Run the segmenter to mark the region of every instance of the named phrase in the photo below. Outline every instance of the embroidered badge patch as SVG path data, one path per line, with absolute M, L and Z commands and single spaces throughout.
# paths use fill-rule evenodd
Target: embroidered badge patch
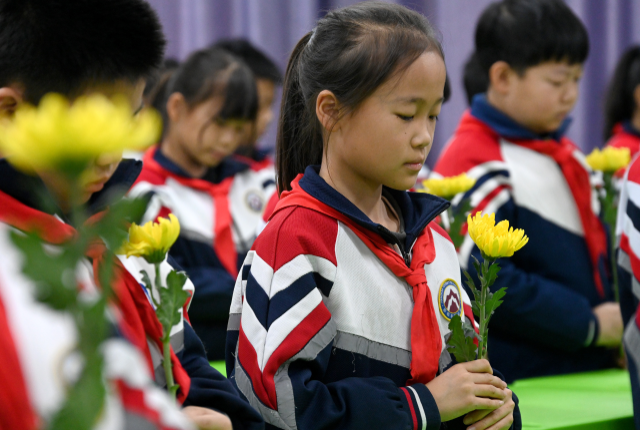
M 441 284 L 438 295 L 438 299 L 440 312 L 445 319 L 449 321 L 456 315 L 462 315 L 462 298 L 460 288 L 453 279 L 447 279 Z
M 254 191 L 249 191 L 245 197 L 245 201 L 248 207 L 252 210 L 256 212 L 261 212 L 263 208 L 264 204 L 262 197 L 258 193 Z

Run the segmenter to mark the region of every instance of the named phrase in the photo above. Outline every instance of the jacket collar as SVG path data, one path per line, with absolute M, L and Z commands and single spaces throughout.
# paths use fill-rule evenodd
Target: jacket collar
M 394 199 L 401 211 L 406 235 L 407 251 L 425 227 L 451 204 L 446 200 L 426 193 L 417 193 L 395 190 L 384 186 L 384 193 Z M 336 190 L 325 182 L 319 175 L 320 166 L 309 166 L 305 171 L 304 175 L 299 182 L 300 187 L 311 196 L 347 216 L 363 227 L 379 233 L 384 227 L 372 221 L 350 201 Z
M 471 115 L 490 126 L 493 130 L 501 136 L 508 139 L 529 140 L 545 140 L 552 139 L 559 142 L 566 132 L 572 121 L 572 118 L 566 118 L 558 129 L 550 133 L 538 134 L 523 126 L 490 104 L 487 99 L 485 94 L 479 94 L 473 97 L 471 108 Z
M 622 127 L 625 132 L 636 137 L 640 138 L 640 130 L 636 129 L 633 125 L 630 120 L 627 120 L 622 122 Z
M 239 173 L 248 169 L 251 167 L 249 163 L 245 162 L 239 157 L 230 156 L 226 158 L 217 166 L 208 169 L 202 178 L 197 178 L 216 184 L 221 182 L 225 179 L 234 176 Z M 176 175 L 188 178 L 193 178 L 189 174 L 162 153 L 160 147 L 157 147 L 153 154 L 153 159 L 164 169 Z

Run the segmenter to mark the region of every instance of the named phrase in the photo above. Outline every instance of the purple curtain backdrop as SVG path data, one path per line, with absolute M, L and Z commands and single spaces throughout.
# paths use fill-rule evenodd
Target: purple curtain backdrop
M 290 52 L 300 38 L 314 27 L 316 20 L 327 10 L 356 3 L 352 0 L 148 0 L 160 15 L 168 41 L 167 56 L 182 60 L 193 50 L 205 47 L 220 38 L 245 37 L 272 57 L 284 70 Z M 601 146 L 603 98 L 607 83 L 622 52 L 631 45 L 640 43 L 640 0 L 566 0 L 568 4 L 584 22 L 589 32 L 591 48 L 581 85 L 581 95 L 572 115 L 574 120 L 568 135 L 586 152 L 597 146 Z M 444 107 L 438 124 L 433 150 L 427 161 L 432 165 L 455 129 L 461 115 L 467 106 L 462 83 L 462 65 L 473 49 L 473 37 L 476 19 L 491 0 L 397 0 L 402 4 L 422 13 L 439 29 L 445 51 L 447 67 L 452 86 L 452 98 Z M 264 147 L 274 146 L 276 125 L 275 120 L 260 144 Z

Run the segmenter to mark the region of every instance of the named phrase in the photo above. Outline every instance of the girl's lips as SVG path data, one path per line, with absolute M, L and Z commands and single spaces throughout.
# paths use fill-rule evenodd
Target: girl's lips
M 423 166 L 423 162 L 408 162 L 410 163 L 405 163 L 405 166 L 411 170 L 421 171 L 419 170 L 421 170 Z

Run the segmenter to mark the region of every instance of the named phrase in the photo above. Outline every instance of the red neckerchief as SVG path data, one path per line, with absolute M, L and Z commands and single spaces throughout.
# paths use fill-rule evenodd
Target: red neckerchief
M 362 227 L 350 218 L 306 193 L 299 185 L 299 180 L 304 176 L 300 173 L 292 183 L 292 191 L 283 192 L 272 216 L 284 208 L 296 206 L 303 207 L 324 214 L 341 222 L 351 229 L 384 264 L 398 277 L 404 278 L 412 288 L 414 305 L 411 323 L 411 341 L 412 353 L 411 372 L 412 378 L 407 384 L 421 383 L 425 384 L 433 379 L 437 374 L 442 347 L 442 342 L 436 314 L 433 307 L 431 293 L 427 282 L 424 265 L 432 263 L 436 255 L 431 229 L 428 225 L 418 237 L 414 246 L 411 267 L 407 267 L 402 257 L 379 235 L 374 232 Z
M 4 305 L 0 297 L 0 352 L 0 379 L 3 383 L 0 392 L 0 429 L 16 429 L 35 430 L 39 419 L 32 408 L 18 355 L 8 322 Z
M 603 226 L 597 215 L 593 213 L 591 202 L 592 192 L 589 173 L 585 168 L 572 154 L 577 148 L 564 137 L 560 142 L 552 140 L 529 142 L 531 141 L 514 141 L 514 143 L 552 157 L 560 167 L 563 174 L 568 184 L 576 204 L 580 217 L 592 265 L 594 281 L 600 297 L 604 297 L 605 293 L 599 270 L 599 262 L 601 257 L 606 259 L 607 251 L 607 237 Z
M 114 260 L 115 276 L 113 287 L 122 316 L 119 322 L 119 326 L 126 337 L 133 344 L 144 354 L 151 375 L 155 375 L 147 339 L 152 339 L 162 352 L 163 346 L 161 341 L 162 327 L 155 312 L 141 286 L 116 257 Z M 8 195 L 0 191 L 0 221 L 26 232 L 35 232 L 46 242 L 59 245 L 73 238 L 77 231 L 71 226 L 50 215 L 27 206 Z M 171 348 L 171 358 L 175 381 L 181 386 L 178 395 L 178 399 L 181 403 L 186 399 L 191 383 L 190 379 L 173 350 Z M 87 256 L 93 261 L 94 282 L 99 286 L 98 268 L 103 256 L 105 248 L 103 243 L 97 242 L 88 247 Z
M 238 274 L 237 261 L 237 254 L 232 233 L 232 221 L 228 196 L 233 181 L 233 177 L 226 178 L 218 184 L 214 184 L 210 182 L 200 179 L 189 178 L 175 174 L 165 169 L 154 159 L 154 155 L 159 147 L 152 147 L 144 154 L 143 161 L 143 172 L 136 182 L 144 181 L 144 171 L 145 169 L 164 177 L 169 177 L 186 186 L 194 189 L 208 193 L 214 201 L 215 209 L 214 241 L 213 246 L 215 252 L 224 268 L 235 278 Z

